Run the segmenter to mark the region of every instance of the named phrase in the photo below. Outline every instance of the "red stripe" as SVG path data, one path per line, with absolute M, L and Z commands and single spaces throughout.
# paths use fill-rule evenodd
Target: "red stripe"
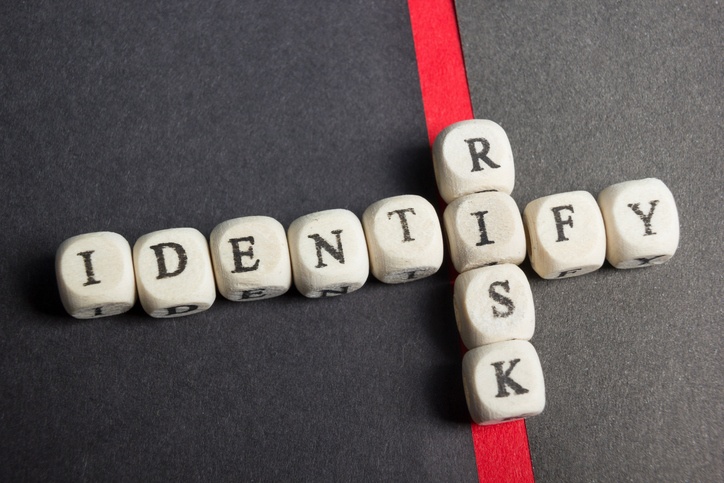
M 473 114 L 453 0 L 408 0 L 412 31 L 416 54 L 425 116 L 430 144 L 443 128 L 455 122 L 473 118 Z M 534 482 L 526 429 L 524 420 L 491 426 L 481 426 L 471 423 L 472 437 L 479 479 L 484 482 Z

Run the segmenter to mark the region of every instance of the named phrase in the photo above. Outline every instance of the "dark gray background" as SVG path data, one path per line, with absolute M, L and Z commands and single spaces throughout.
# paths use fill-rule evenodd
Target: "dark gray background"
M 662 179 L 672 191 L 680 211 L 680 248 L 668 265 L 622 272 L 607 265 L 594 274 L 560 281 L 545 281 L 530 273 L 537 314 L 534 342 L 542 362 L 547 385 L 547 409 L 527 423 L 535 476 L 542 481 L 724 481 L 722 342 L 722 234 L 723 173 L 722 166 L 723 17 L 720 2 L 631 2 L 521 1 L 487 2 L 457 0 L 457 8 L 475 116 L 500 122 L 510 138 L 518 174 L 513 195 L 522 210 L 529 201 L 545 195 L 576 190 L 598 191 L 617 182 L 652 177 Z
M 406 2 L 261 2 L 46 2 L 4 2 L 0 10 L 2 205 L 0 361 L 0 480 L 185 480 L 280 481 L 381 480 L 436 481 L 475 480 L 476 470 L 460 374 L 460 349 L 453 317 L 449 273 L 402 286 L 386 286 L 372 280 L 358 292 L 337 299 L 309 300 L 293 291 L 281 298 L 241 305 L 220 298 L 207 313 L 171 320 L 153 320 L 138 307 L 124 316 L 78 322 L 64 313 L 58 297 L 53 264 L 56 247 L 69 236 L 103 230 L 117 231 L 133 243 L 140 235 L 160 229 L 189 226 L 208 234 L 217 223 L 243 215 L 269 215 L 288 225 L 295 218 L 321 209 L 346 208 L 360 215 L 369 204 L 389 196 L 412 193 L 437 201 Z

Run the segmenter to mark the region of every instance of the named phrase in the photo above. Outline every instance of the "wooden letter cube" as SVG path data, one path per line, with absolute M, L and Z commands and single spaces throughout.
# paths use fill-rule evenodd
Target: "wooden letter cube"
M 488 267 L 478 268 L 465 272 L 457 277 L 454 288 L 454 306 L 457 324 L 463 342 L 468 349 L 497 342 L 515 339 L 528 340 L 532 337 L 535 327 L 535 313 L 531 289 L 527 277 L 517 265 L 504 264 Z
M 144 309 L 149 315 L 160 318 L 190 315 L 206 310 L 213 304 L 216 294 L 213 270 L 206 238 L 198 230 L 191 228 L 177 228 L 152 232 L 139 238 L 133 248 L 133 254 L 139 298 Z
M 67 312 L 75 318 L 86 319 L 115 315 L 128 311 L 134 305 L 136 298 L 136 286 L 130 245 L 125 238 L 118 234 L 110 232 L 99 232 L 75 236 L 64 241 L 59 247 L 56 254 L 56 273 L 61 300 Z
M 677 208 L 672 194 L 663 182 L 657 179 L 651 178 L 620 183 L 608 187 L 599 194 L 598 201 L 606 227 L 607 245 L 607 260 L 616 268 L 622 269 L 643 267 L 660 264 L 669 260 L 678 248 L 679 236 L 679 221 Z
M 469 411 L 474 422 L 486 425 L 533 416 L 542 412 L 545 405 L 545 387 L 541 364 L 534 348 L 528 341 L 514 340 L 485 345 L 468 351 L 463 358 L 463 378 L 465 394 Z
M 288 244 L 284 227 L 275 219 L 263 216 L 251 216 L 226 221 L 216 226 L 210 236 L 210 246 L 216 281 L 219 292 L 226 298 L 235 301 L 252 301 L 275 297 L 286 293 L 291 285 L 292 278 Z
M 294 220 L 288 230 L 288 238 L 294 283 L 298 290 L 307 297 L 316 298 L 335 296 L 352 292 L 362 287 L 366 281 L 369 274 L 369 259 L 365 237 L 361 223 L 354 213 L 341 209 L 313 213 Z
M 420 279 L 436 273 L 442 264 L 444 250 L 442 232 L 437 214 L 433 206 L 425 199 L 416 195 L 404 195 L 381 200 L 369 206 L 363 215 L 362 220 L 369 252 L 371 271 L 376 278 L 385 283 L 400 283 Z
M 523 218 L 528 235 L 528 252 L 533 269 L 544 279 L 564 278 L 586 274 L 596 270 L 602 266 L 605 257 L 606 245 L 606 234 L 602 216 L 596 201 L 590 193 L 583 191 L 578 191 L 552 195 L 531 201 L 526 207 L 523 213 Z
M 490 120 L 466 120 L 448 126 L 437 137 L 433 146 L 433 162 L 438 188 L 443 199 L 448 203 L 461 196 L 483 191 L 494 190 L 509 194 L 513 191 L 515 176 L 512 150 L 507 136 L 502 127 Z
M 443 218 L 448 240 L 452 262 L 458 272 L 462 272 L 478 267 L 500 263 L 520 264 L 526 257 L 526 238 L 521 216 L 515 201 L 508 194 L 497 192 L 487 192 L 468 195 L 455 200 L 446 207 Z

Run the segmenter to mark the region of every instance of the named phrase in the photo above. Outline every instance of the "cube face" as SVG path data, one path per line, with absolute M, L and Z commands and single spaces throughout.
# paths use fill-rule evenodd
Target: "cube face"
M 461 273 L 474 268 L 501 263 L 520 264 L 526 257 L 526 237 L 520 213 L 514 200 L 508 195 L 498 192 L 488 192 L 468 195 L 457 199 L 447 206 L 443 215 L 450 251 L 451 258 L 456 270 Z
M 438 188 L 443 199 L 448 203 L 461 196 L 483 191 L 494 190 L 509 194 L 513 191 L 515 173 L 512 150 L 507 135 L 501 126 L 492 121 L 475 119 L 459 122 L 449 126 L 438 135 L 433 146 L 433 161 Z
M 366 237 L 370 260 L 371 271 L 376 278 L 385 283 L 402 283 L 420 279 L 435 274 L 442 264 L 444 250 L 442 232 L 437 214 L 433 206 L 424 198 L 414 195 L 404 195 L 381 200 L 371 205 L 363 214 L 362 222 Z
M 608 187 L 599 194 L 598 200 L 605 224 L 607 240 L 607 249 L 606 258 L 615 268 L 624 269 L 645 267 L 664 263 L 670 259 L 678 248 L 679 238 L 679 222 L 678 211 L 672 193 L 662 181 L 652 178 L 619 183 Z
M 292 280 L 291 265 L 285 229 L 276 219 L 262 216 L 252 216 L 228 220 L 216 226 L 210 236 L 210 246 L 215 278 L 219 292 L 226 298 L 233 301 L 250 301 L 261 300 L 278 296 L 287 292 L 291 285 Z
M 287 233 L 291 258 L 293 278 L 296 288 L 305 296 L 311 298 L 330 297 L 350 293 L 362 287 L 366 281 L 369 274 L 369 258 L 363 229 L 358 217 L 348 210 L 338 209 L 313 213 L 299 218 L 292 222 Z
M 473 349 L 467 352 L 463 358 L 463 379 L 466 398 L 470 414 L 474 422 L 485 425 L 533 416 L 541 413 L 545 405 L 545 385 L 541 365 L 534 347 L 527 341 L 514 340 L 491 344 Z
M 136 286 L 130 245 L 125 238 L 118 234 L 110 232 L 97 232 L 75 236 L 64 241 L 59 247 L 56 254 L 56 273 L 61 299 L 66 311 L 75 318 L 86 319 L 115 315 L 126 312 L 136 303 Z
M 161 318 L 184 316 L 194 314 L 208 309 L 215 301 L 216 291 L 208 244 L 203 234 L 192 228 L 177 228 L 153 232 L 140 237 L 133 246 L 133 254 L 139 298 L 144 309 L 151 316 Z
M 523 218 L 528 235 L 528 252 L 533 269 L 544 279 L 564 278 L 583 275 L 595 271 L 603 265 L 606 249 L 606 234 L 602 216 L 596 201 L 590 193 L 583 191 L 577 191 L 548 196 L 529 202 L 523 213 Z
M 535 311 L 530 285 L 524 272 L 517 265 L 505 264 L 471 270 L 458 276 L 455 282 L 454 293 L 454 306 L 457 324 L 463 342 L 468 349 L 512 339 L 528 340 L 532 337 L 535 329 Z

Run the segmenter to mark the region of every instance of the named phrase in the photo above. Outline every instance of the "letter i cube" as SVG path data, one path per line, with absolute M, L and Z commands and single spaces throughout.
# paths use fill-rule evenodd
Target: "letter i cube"
M 216 294 L 212 264 L 206 239 L 198 230 L 191 228 L 177 228 L 153 232 L 140 237 L 133 246 L 133 254 L 139 298 L 144 309 L 150 316 L 162 318 L 188 315 L 206 310 L 213 304 Z
M 616 268 L 623 269 L 644 267 L 663 263 L 669 260 L 678 248 L 679 238 L 679 221 L 677 208 L 672 193 L 662 181 L 652 178 L 619 183 L 608 187 L 599 194 L 598 200 L 605 224 L 607 240 L 607 260 Z
M 485 425 L 533 416 L 542 412 L 545 405 L 545 385 L 541 365 L 535 349 L 529 342 L 520 340 L 510 340 L 483 346 L 468 351 L 463 358 L 463 380 L 466 399 L 469 411 L 474 422 Z
M 513 198 L 502 192 L 487 192 L 467 195 L 456 199 L 446 207 L 443 218 L 448 240 L 451 259 L 456 270 L 461 273 L 473 268 L 500 263 L 520 264 L 525 259 L 526 249 L 526 240 L 524 228 L 519 210 Z
M 592 272 L 600 268 L 605 258 L 606 246 L 606 235 L 603 219 L 598 204 L 590 193 L 583 191 L 576 191 L 551 195 L 531 201 L 524 210 L 523 219 L 528 236 L 528 252 L 532 267 L 543 279 L 553 279 L 577 276 Z
M 65 240 L 59 247 L 56 254 L 56 273 L 61 300 L 66 311 L 75 318 L 86 319 L 115 315 L 128 311 L 134 305 L 136 298 L 136 286 L 130 245 L 125 238 L 118 234 L 110 232 L 99 232 L 80 235 Z

